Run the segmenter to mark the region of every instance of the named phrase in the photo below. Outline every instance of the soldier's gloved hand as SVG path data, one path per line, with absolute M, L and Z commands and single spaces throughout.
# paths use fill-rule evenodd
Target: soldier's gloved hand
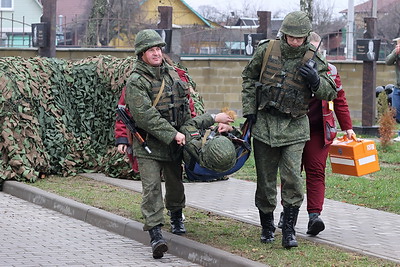
M 256 115 L 257 114 L 249 114 L 244 116 L 249 122 L 253 124 L 255 123 L 257 118 Z
M 314 92 L 318 90 L 320 82 L 320 78 L 317 69 L 317 65 L 315 61 L 311 59 L 310 59 L 299 69 L 300 73 L 308 82 L 310 86 L 312 91 Z

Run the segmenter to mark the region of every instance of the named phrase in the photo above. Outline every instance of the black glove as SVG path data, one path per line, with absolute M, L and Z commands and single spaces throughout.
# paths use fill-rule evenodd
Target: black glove
M 311 90 L 315 92 L 317 90 L 318 90 L 320 82 L 320 78 L 317 69 L 317 65 L 315 61 L 311 59 L 310 59 L 299 69 L 300 73 L 308 82 L 311 88 Z
M 257 114 L 249 114 L 244 116 L 249 122 L 250 123 L 254 124 L 255 123 L 257 118 L 256 115 Z

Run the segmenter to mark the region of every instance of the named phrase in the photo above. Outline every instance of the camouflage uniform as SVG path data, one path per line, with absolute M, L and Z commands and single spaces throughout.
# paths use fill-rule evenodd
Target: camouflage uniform
M 138 160 L 142 183 L 142 203 L 141 208 L 145 221 L 143 229 L 149 232 L 152 239 L 153 258 L 161 258 L 167 249 L 165 241 L 162 237 L 160 227 L 165 223 L 163 214 L 164 204 L 161 189 L 162 175 L 165 180 L 165 207 L 173 213 L 180 210 L 180 220 L 182 215 L 182 209 L 185 205 L 184 187 L 182 181 L 182 148 L 176 143 L 175 138 L 181 125 L 190 118 L 187 96 L 188 92 L 188 85 L 180 79 L 173 67 L 164 62 L 159 66 L 154 67 L 140 59 L 142 54 L 152 47 L 166 45 L 154 30 L 145 30 L 138 33 L 135 41 L 136 53 L 139 57 L 133 73 L 127 81 L 126 98 L 127 107 L 135 120 L 139 132 L 145 138 L 152 153 L 147 153 L 135 138 L 133 144 Z M 158 102 L 154 103 L 161 89 L 163 89 Z
M 142 210 L 145 221 L 144 230 L 148 230 L 157 225 L 164 224 L 163 209 L 164 206 L 161 191 L 161 181 L 160 172 L 164 169 L 164 177 L 166 184 L 166 196 L 165 200 L 166 208 L 171 211 L 182 209 L 185 205 L 184 189 L 181 178 L 182 176 L 181 171 L 182 152 L 181 147 L 173 140 L 177 133 L 177 129 L 164 117 L 160 113 L 152 104 L 154 97 L 152 91 L 152 86 L 147 79 L 138 73 L 143 73 L 159 81 L 165 79 L 166 86 L 173 84 L 173 80 L 169 73 L 175 70 L 173 68 L 164 64 L 160 67 L 152 67 L 138 60 L 134 75 L 133 73 L 127 83 L 126 99 L 127 105 L 139 129 L 146 138 L 147 143 L 153 153 L 149 154 L 142 148 L 138 142 L 134 142 L 134 148 L 137 154 L 143 187 L 143 193 Z M 183 113 L 182 123 L 190 118 L 190 115 L 187 104 Z
M 307 81 L 298 73 L 298 69 L 304 65 L 302 61 L 306 52 L 312 49 L 307 39 L 299 48 L 292 47 L 286 42 L 285 33 L 278 42 L 281 53 L 278 57 L 270 56 L 267 64 L 280 63 L 281 69 L 276 69 L 274 74 L 268 76 L 265 71 L 271 71 L 274 66 L 265 69 L 264 73 L 261 73 L 264 56 L 270 41 L 268 40 L 261 43 L 250 61 L 242 72 L 243 84 L 242 96 L 243 116 L 257 118 L 252 128 L 252 132 L 257 178 L 257 186 L 255 200 L 256 205 L 259 210 L 262 227 L 269 228 L 271 236 L 265 241 L 262 235 L 261 242 L 267 242 L 273 241 L 273 233 L 275 229 L 273 223 L 273 212 L 276 208 L 277 180 L 277 173 L 279 168 L 282 187 L 282 203 L 284 207 L 292 207 L 296 210 L 295 215 L 297 220 L 298 209 L 302 203 L 304 194 L 301 176 L 301 160 L 303 148 L 310 135 L 309 123 L 307 115 L 302 113 L 294 115 L 290 113 L 284 113 L 272 107 L 266 108 L 259 105 L 261 100 L 256 89 L 256 84 L 260 79 L 260 75 L 264 76 L 261 80 L 262 84 L 269 84 L 268 89 L 275 90 L 288 89 L 297 80 L 296 89 L 301 93 L 301 97 L 305 96 L 302 105 L 308 106 L 308 99 L 313 94 L 319 99 L 333 100 L 336 96 L 335 83 L 328 75 L 328 67 L 325 59 L 319 56 L 314 59 L 317 63 L 320 80 L 318 88 L 310 89 Z M 281 83 L 276 83 L 271 79 L 269 80 L 265 77 L 273 77 L 281 75 Z M 311 30 L 311 23 L 308 31 L 299 35 L 306 37 Z M 290 110 L 295 107 L 289 105 L 284 108 Z M 303 16 L 301 11 L 293 14 Z M 299 99 L 292 99 L 294 103 Z M 289 35 L 299 37 L 294 34 Z

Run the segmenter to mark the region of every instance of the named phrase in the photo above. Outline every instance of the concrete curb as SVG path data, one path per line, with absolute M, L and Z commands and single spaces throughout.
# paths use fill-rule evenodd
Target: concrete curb
M 149 236 L 147 232 L 143 231 L 143 224 L 82 203 L 60 196 L 20 182 L 6 180 L 3 185 L 3 192 L 44 207 L 53 210 L 57 211 L 63 214 L 88 223 L 95 226 L 118 234 L 145 244 L 149 244 Z M 204 266 L 229 266 L 234 267 L 265 266 L 265 265 L 224 251 L 168 232 L 164 232 L 163 234 L 168 243 L 169 249 L 169 253 L 179 257 Z

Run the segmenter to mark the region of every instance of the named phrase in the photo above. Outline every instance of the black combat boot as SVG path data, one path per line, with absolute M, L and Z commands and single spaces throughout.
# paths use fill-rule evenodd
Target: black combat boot
M 186 230 L 183 222 L 182 209 L 172 212 L 171 213 L 171 217 L 170 221 L 171 225 L 171 230 L 173 234 L 181 235 L 186 233 Z
M 282 230 L 282 246 L 288 249 L 292 248 L 293 247 L 298 247 L 298 245 L 295 234 L 295 230 L 294 228 L 296 224 L 299 211 L 299 207 L 290 206 L 285 208 L 284 207 L 284 212 Z
M 317 215 L 313 216 L 309 219 L 308 226 L 307 234 L 315 236 L 325 229 L 325 227 L 324 223 L 320 217 L 319 218 L 319 214 L 315 214 Z
M 268 213 L 264 213 L 260 210 L 259 209 L 260 220 L 262 228 L 261 236 L 260 241 L 263 243 L 270 243 L 274 241 L 274 234 L 276 227 L 275 229 L 274 222 L 274 217 L 272 212 Z
M 149 230 L 149 232 L 151 239 L 151 243 L 153 255 L 154 260 L 155 259 L 159 259 L 163 257 L 165 252 L 168 250 L 167 242 L 163 238 L 160 225 L 158 225 Z

